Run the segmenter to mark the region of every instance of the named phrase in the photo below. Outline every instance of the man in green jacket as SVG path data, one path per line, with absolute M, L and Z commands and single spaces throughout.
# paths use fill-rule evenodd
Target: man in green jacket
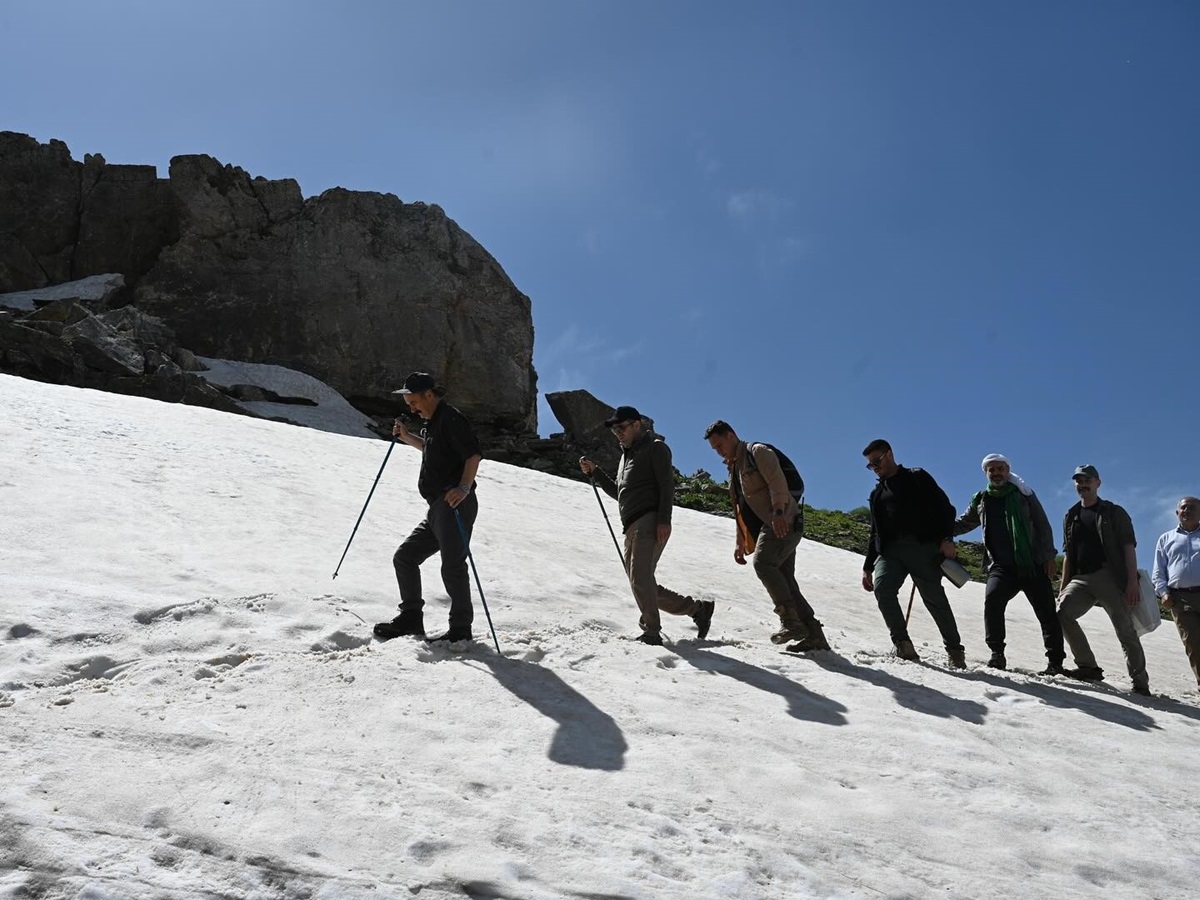
M 1080 501 L 1069 509 L 1064 517 L 1063 568 L 1057 615 L 1078 668 L 1065 673 L 1081 680 L 1098 681 L 1103 679 L 1103 673 L 1077 620 L 1096 605 L 1102 606 L 1110 618 L 1124 652 L 1134 692 L 1150 695 L 1145 657 L 1130 611 L 1140 603 L 1136 556 L 1136 540 L 1131 519 L 1122 507 L 1098 497 L 1097 490 L 1101 483 L 1097 469 L 1090 464 L 1076 467 L 1073 478 Z
M 595 479 L 596 484 L 617 501 L 624 534 L 624 560 L 629 581 L 640 612 L 641 634 L 637 640 L 650 645 L 662 645 L 660 611 L 675 615 L 688 615 L 694 619 L 700 639 L 707 636 L 715 606 L 712 601 L 696 601 L 656 584 L 655 569 L 670 536 L 674 489 L 671 451 L 664 441 L 647 428 L 640 413 L 632 406 L 620 406 L 606 423 L 623 448 L 615 482 L 593 461 L 584 456 L 578 463 L 584 474 Z
M 987 488 L 976 493 L 965 511 L 955 522 L 953 535 L 958 536 L 982 527 L 987 578 L 984 603 L 985 640 L 992 653 L 987 666 L 999 669 L 1007 668 L 1005 612 L 1008 603 L 1021 591 L 1025 594 L 1040 624 L 1048 665 L 1039 675 L 1063 674 L 1064 647 L 1062 630 L 1055 607 L 1055 593 L 1052 580 L 1057 575 L 1057 562 L 1051 526 L 1037 495 L 1011 468 L 1009 460 L 1001 454 L 989 454 L 982 459 L 981 467 L 988 480 Z

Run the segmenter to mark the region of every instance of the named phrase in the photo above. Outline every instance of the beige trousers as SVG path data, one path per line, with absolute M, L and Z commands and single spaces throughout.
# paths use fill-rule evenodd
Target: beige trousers
M 631 524 L 625 534 L 624 548 L 629 581 L 641 615 L 641 625 L 644 631 L 657 632 L 661 630 L 660 611 L 675 615 L 693 615 L 700 605 L 690 597 L 681 595 L 657 584 L 655 577 L 655 570 L 664 546 L 657 543 L 657 516 L 653 511 L 640 517 Z

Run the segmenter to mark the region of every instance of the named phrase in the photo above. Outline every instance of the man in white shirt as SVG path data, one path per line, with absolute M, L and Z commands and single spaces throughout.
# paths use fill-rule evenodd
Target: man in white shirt
M 1200 498 L 1185 497 L 1179 501 L 1176 513 L 1179 523 L 1178 527 L 1161 535 L 1157 542 L 1152 577 L 1155 591 L 1161 600 L 1163 608 L 1171 612 L 1180 635 L 1191 667 L 1200 686 Z

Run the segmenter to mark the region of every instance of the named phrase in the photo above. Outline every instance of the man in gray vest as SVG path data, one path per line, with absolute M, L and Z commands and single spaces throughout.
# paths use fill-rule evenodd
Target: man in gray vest
M 1145 656 L 1130 611 L 1140 603 L 1136 556 L 1136 540 L 1131 519 L 1123 508 L 1098 496 L 1097 490 L 1102 482 L 1095 466 L 1083 465 L 1076 468 L 1073 478 L 1080 502 L 1071 507 L 1064 516 L 1063 562 L 1062 583 L 1058 600 L 1058 616 L 1077 667 L 1065 673 L 1080 680 L 1103 681 L 1103 670 L 1099 667 L 1078 619 L 1095 606 L 1102 606 L 1111 620 L 1124 653 L 1134 693 L 1150 696 Z

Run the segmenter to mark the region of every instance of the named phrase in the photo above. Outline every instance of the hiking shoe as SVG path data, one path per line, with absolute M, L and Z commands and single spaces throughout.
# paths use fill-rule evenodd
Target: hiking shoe
M 451 627 L 444 633 L 435 637 L 427 637 L 425 642 L 430 643 L 467 641 L 472 639 L 472 632 L 470 626 L 460 626 L 458 627 Z
M 711 622 L 715 609 L 715 601 L 700 601 L 698 610 L 692 616 L 697 628 L 697 639 L 705 639 L 710 629 Z
M 951 668 L 960 669 L 965 669 L 967 665 L 965 657 L 965 649 L 960 646 L 955 648 L 947 648 L 948 659 L 948 663 Z
M 911 661 L 919 661 L 920 657 L 916 650 L 911 640 L 905 640 L 895 644 L 895 653 L 901 659 Z
M 407 611 L 401 613 L 389 622 L 375 624 L 373 628 L 374 636 L 381 641 L 385 641 L 401 636 L 424 636 L 423 616 L 420 611 Z
M 1007 666 L 1007 661 L 1005 655 L 1001 652 L 993 652 L 990 658 L 986 664 L 987 667 L 1000 670 L 1006 670 Z
M 1065 675 L 1066 673 L 1061 662 L 1050 661 L 1044 670 L 1036 673 L 1041 676 L 1052 676 Z
M 775 644 L 784 644 L 790 641 L 801 641 L 809 637 L 807 629 L 801 629 L 785 627 L 780 630 L 772 634 L 770 638 L 771 642 Z
M 663 640 L 660 631 L 644 631 L 636 640 L 645 644 L 655 646 L 663 646 Z
M 1080 667 L 1072 669 L 1065 669 L 1063 674 L 1074 679 L 1084 681 L 1103 681 L 1103 670 L 1098 667 Z
M 798 642 L 805 646 L 805 651 L 828 651 L 832 649 L 827 640 L 823 632 L 822 623 L 814 619 L 805 624 L 808 630 L 808 637 Z
M 1134 685 L 1132 688 L 1132 692 L 1136 694 L 1149 697 L 1153 696 L 1148 686 L 1149 685 Z
M 797 653 L 805 653 L 817 651 L 827 651 L 832 649 L 828 643 L 823 640 L 819 642 L 810 637 L 790 645 L 785 648 L 786 652 Z

